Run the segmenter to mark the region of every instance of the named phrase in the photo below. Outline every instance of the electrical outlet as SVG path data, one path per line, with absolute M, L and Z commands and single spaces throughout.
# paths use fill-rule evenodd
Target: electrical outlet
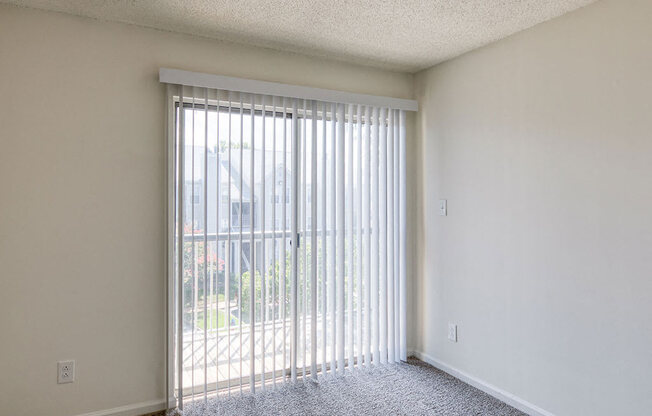
M 458 325 L 449 323 L 448 330 L 448 339 L 453 342 L 457 342 L 457 326 Z
M 70 360 L 66 361 L 58 361 L 58 384 L 70 383 L 74 382 L 74 374 L 75 368 L 74 370 L 75 360 Z

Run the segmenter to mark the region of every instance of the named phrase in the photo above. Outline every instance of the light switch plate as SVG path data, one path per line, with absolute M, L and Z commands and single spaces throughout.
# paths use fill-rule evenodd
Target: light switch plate
M 448 330 L 448 339 L 453 342 L 457 342 L 457 326 L 458 325 L 449 323 Z
M 447 216 L 447 200 L 445 199 L 440 199 L 439 202 L 439 215 L 442 216 Z

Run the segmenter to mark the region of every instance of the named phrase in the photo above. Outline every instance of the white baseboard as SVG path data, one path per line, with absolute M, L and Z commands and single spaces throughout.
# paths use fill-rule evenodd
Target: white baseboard
M 535 405 L 512 394 L 444 363 L 422 352 L 416 351 L 409 351 L 408 356 L 412 355 L 417 358 L 449 374 L 474 387 L 494 397 L 531 416 L 554 416 L 553 414 Z
M 553 414 L 533 404 L 510 393 L 435 359 L 429 355 L 419 351 L 408 351 L 408 356 L 413 356 L 437 368 L 486 393 L 531 416 L 554 416 Z M 167 407 L 164 399 L 160 399 L 132 404 L 78 415 L 79 416 L 140 416 L 144 414 L 160 411 L 169 408 L 173 408 L 176 404 L 176 400 L 172 399 Z
M 165 403 L 165 399 L 161 399 L 159 400 L 154 400 L 148 401 L 102 410 L 87 413 L 78 415 L 79 416 L 140 416 L 146 414 L 160 411 L 175 407 L 177 402 L 172 398 L 168 406 Z

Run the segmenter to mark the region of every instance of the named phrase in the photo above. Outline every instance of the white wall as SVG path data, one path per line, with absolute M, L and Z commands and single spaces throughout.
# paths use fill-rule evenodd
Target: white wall
M 420 279 L 414 288 L 416 329 L 411 345 L 417 350 L 557 415 L 640 415 L 652 413 L 652 123 L 652 3 L 648 0 L 604 0 L 415 75 L 415 91 L 422 109 L 417 118 L 416 163 L 422 171 L 421 206 L 417 211 Z M 447 322 L 459 324 L 459 343 L 446 340 Z M 437 216 L 438 199 L 448 199 L 449 216 Z
M 0 414 L 13 415 L 71 415 L 164 398 L 165 171 L 165 87 L 158 83 L 158 68 L 164 66 L 227 75 L 412 99 L 412 76 L 147 29 L 58 14 L 0 5 L 0 306 Z M 76 359 L 78 377 L 74 384 L 56 385 L 56 360 Z

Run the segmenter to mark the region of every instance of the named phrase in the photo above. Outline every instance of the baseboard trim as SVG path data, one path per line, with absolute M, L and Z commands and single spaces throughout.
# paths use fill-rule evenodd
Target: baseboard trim
M 81 414 L 77 416 L 140 416 L 155 412 L 162 411 L 176 406 L 176 401 L 172 399 L 166 407 L 165 399 L 161 399 L 159 400 L 154 400 L 148 401 L 102 410 Z
M 512 394 L 438 360 L 429 355 L 419 351 L 410 350 L 407 355 L 415 357 L 431 365 L 492 396 L 531 416 L 554 416 L 554 414 L 543 409 L 527 401 Z M 172 398 L 167 406 L 164 399 L 148 401 L 102 410 L 81 414 L 77 416 L 139 416 L 172 408 L 176 405 L 176 401 Z
M 475 377 L 438 360 L 425 353 L 418 351 L 410 351 L 409 355 L 413 356 L 439 369 L 484 392 L 531 416 L 554 416 L 553 414 L 525 400 Z

